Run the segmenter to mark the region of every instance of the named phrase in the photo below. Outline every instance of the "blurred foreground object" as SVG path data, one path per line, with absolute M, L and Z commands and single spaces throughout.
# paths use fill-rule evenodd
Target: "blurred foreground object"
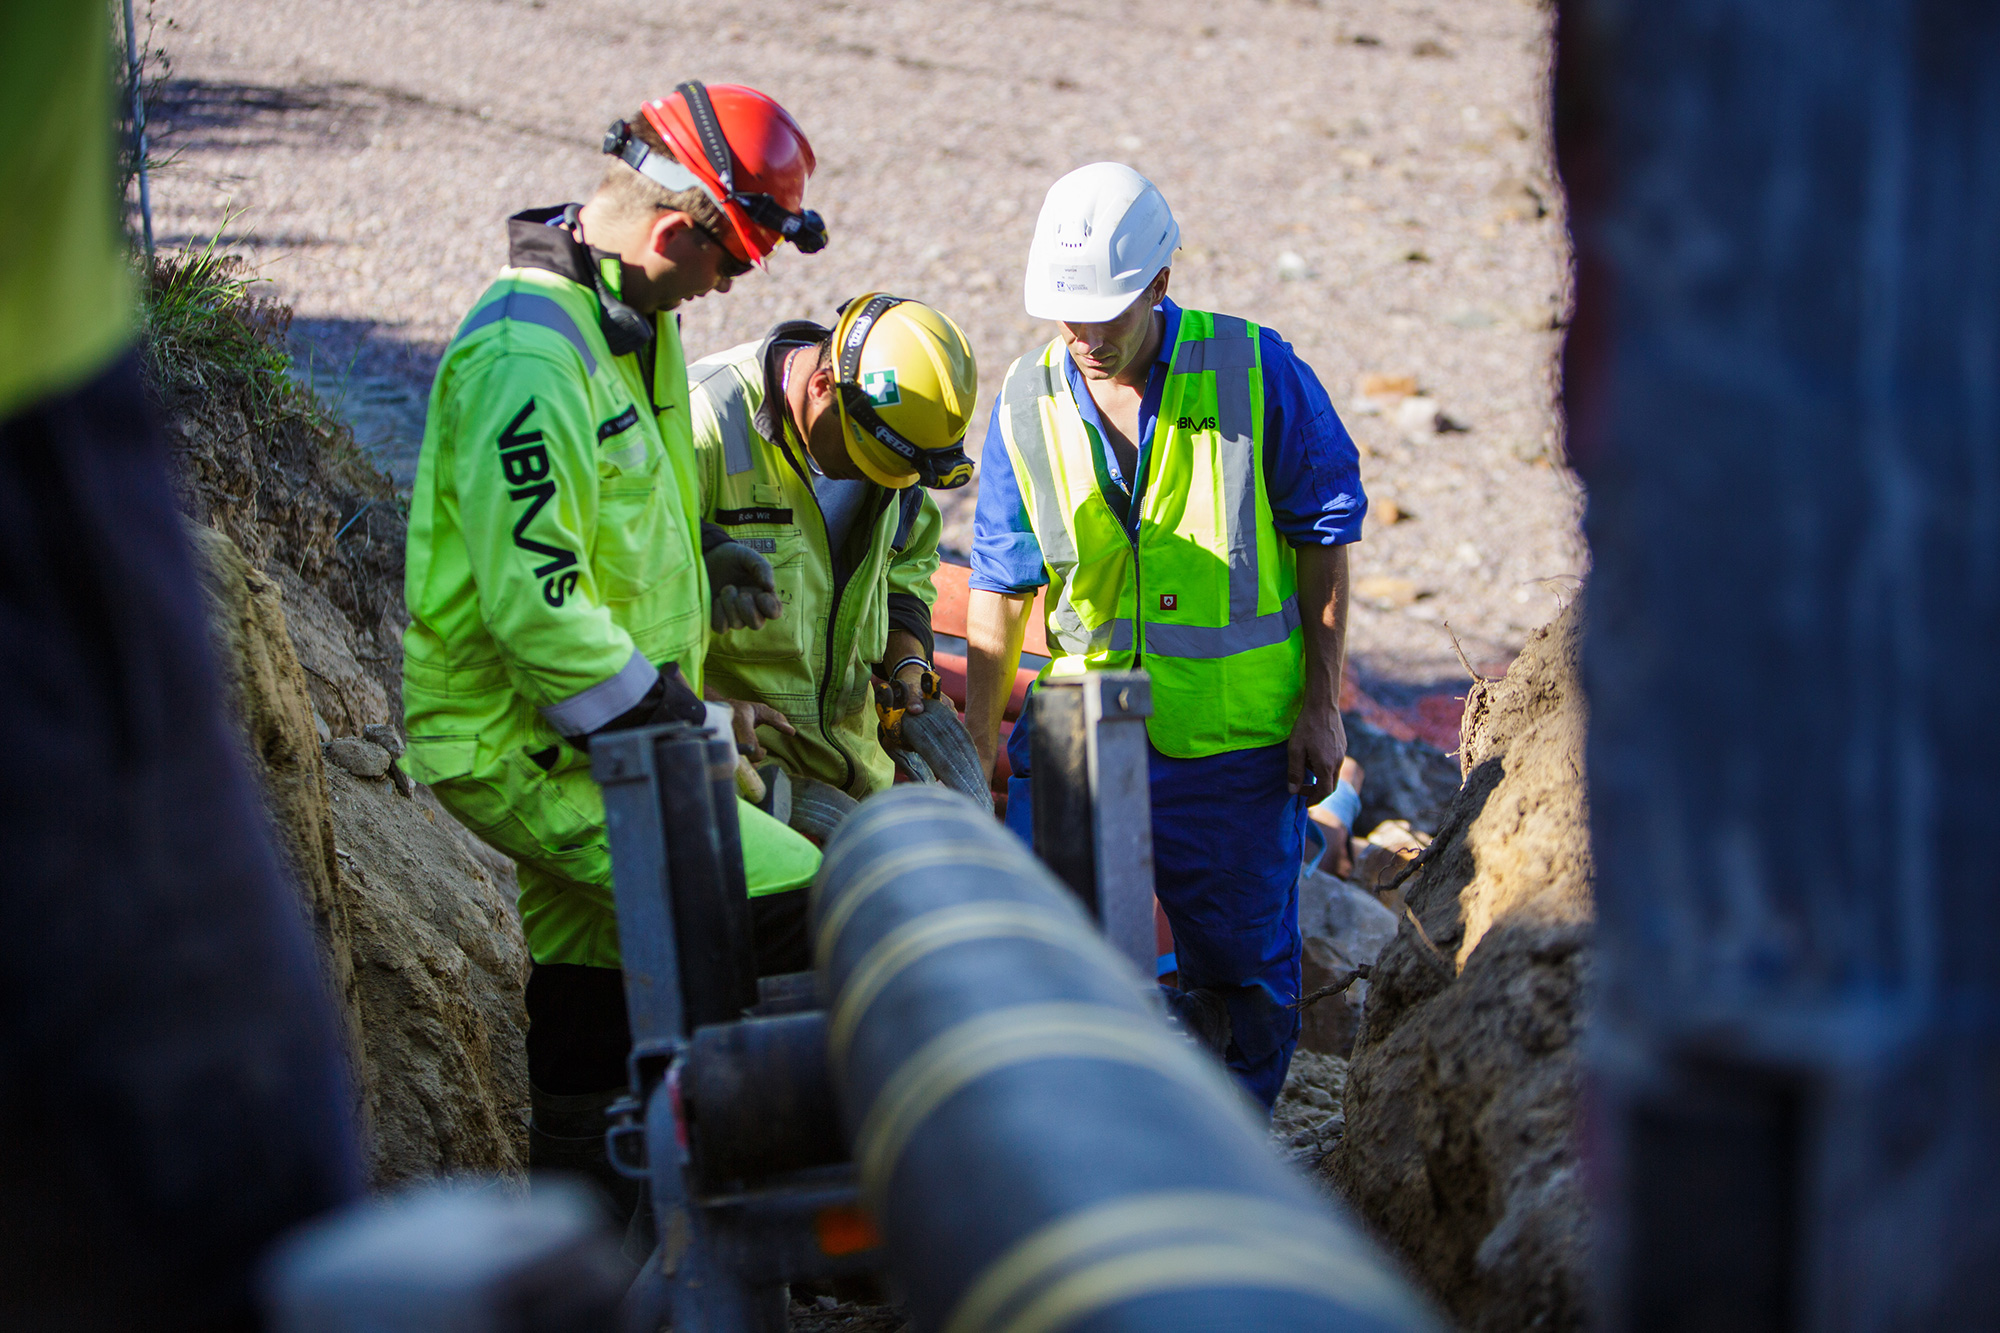
M 2000 650 L 2000 8 L 1971 0 L 1864 0 L 1848 6 L 1774 6 L 1748 0 L 1657 6 L 1567 0 L 1560 13 L 1556 129 L 1578 246 L 1578 298 L 1564 366 L 1571 453 L 1589 488 L 1593 563 L 1583 668 L 1591 712 L 1587 767 L 1598 864 L 1603 968 L 1594 1059 L 1608 1328 L 1659 1330 L 1871 1330 L 1992 1327 L 2000 1304 L 2000 955 L 1991 837 L 2000 820 L 2000 724 L 1991 689 Z
M 512 1198 L 499 1187 L 449 1183 L 427 1186 L 390 1200 L 360 1204 L 302 1230 L 275 1253 L 265 1278 L 272 1333 L 606 1333 L 616 1327 L 617 1311 L 630 1275 L 596 1201 L 587 1189 L 558 1178 L 538 1178 L 530 1195 Z
M 983 1330 L 1429 1329 L 1434 1319 L 1344 1210 L 1316 1192 L 1275 1155 L 1258 1111 L 1215 1063 L 1169 1029 L 1150 1000 L 1151 980 L 1110 948 L 1056 878 L 974 802 L 929 785 L 909 785 L 869 798 L 831 840 L 813 901 L 819 978 L 828 1003 L 827 1064 L 859 1172 L 862 1204 L 877 1225 L 915 1329 Z
M 164 446 L 148 411 L 129 341 L 128 281 L 115 227 L 106 6 L 10 6 L 0 19 L 0 97 L 11 133 L 0 147 L 0 183 L 18 204 L 0 226 L 9 257 L 0 272 L 0 730 L 10 745 L 0 776 L 0 931 L 10 951 L 0 999 L 0 1281 L 0 1325 L 10 1329 L 252 1328 L 250 1276 L 261 1250 L 283 1230 L 358 1193 L 360 1175 L 342 1047 L 300 899 L 281 874 L 252 782 L 225 720 L 198 583 L 169 487 Z

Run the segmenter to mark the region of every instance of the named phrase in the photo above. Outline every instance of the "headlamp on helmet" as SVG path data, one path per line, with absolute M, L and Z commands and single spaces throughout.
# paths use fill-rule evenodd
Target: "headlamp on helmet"
M 730 221 L 729 249 L 745 262 L 758 262 L 781 240 L 789 240 L 804 253 L 818 253 L 827 243 L 827 230 L 818 212 L 785 204 L 801 205 L 805 180 L 814 167 L 812 150 L 790 115 L 761 92 L 732 85 L 717 85 L 713 98 L 705 84 L 691 80 L 676 86 L 674 98 L 647 103 L 642 115 L 673 151 L 673 156 L 649 149 L 623 120 L 613 122 L 603 141 L 602 152 L 620 159 L 671 193 L 697 187 L 714 200 Z M 738 137 L 733 143 L 714 102 L 719 97 Z M 739 175 L 766 186 L 763 190 L 738 188 Z

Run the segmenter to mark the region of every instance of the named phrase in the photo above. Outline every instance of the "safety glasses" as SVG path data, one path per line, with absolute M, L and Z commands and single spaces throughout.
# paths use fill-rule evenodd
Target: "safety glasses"
M 724 279 L 733 280 L 750 272 L 754 265 L 735 256 L 715 233 L 699 223 L 690 221 L 697 231 L 722 253 L 717 263 L 717 272 Z

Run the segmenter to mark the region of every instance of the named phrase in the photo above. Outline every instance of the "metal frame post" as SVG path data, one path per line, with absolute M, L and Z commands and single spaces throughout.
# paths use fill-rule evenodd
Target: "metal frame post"
M 676 933 L 686 1034 L 703 1025 L 737 1019 L 756 1001 L 755 977 L 742 884 L 740 841 L 736 838 L 733 788 L 723 808 L 732 823 L 729 853 L 724 852 L 711 745 L 726 746 L 727 742 L 712 742 L 707 730 L 681 723 L 668 729 L 655 742 L 659 817 L 667 850 L 672 918 Z M 728 771 L 733 775 L 733 746 Z
M 665 831 L 662 821 L 655 744 L 673 728 L 651 727 L 601 736 L 591 745 L 592 774 L 602 790 L 606 811 L 607 840 L 616 874 L 614 889 L 627 1005 L 635 1044 L 657 1044 L 669 1060 L 688 1030 L 682 998 L 682 979 L 676 943 Z
M 1149 787 L 1149 748 L 1145 723 L 1151 712 L 1149 677 L 1141 672 L 1093 672 L 1082 677 L 1046 681 L 1035 691 L 1031 774 L 1035 850 L 1042 860 L 1090 909 L 1113 948 L 1151 979 L 1155 965 L 1154 880 Z

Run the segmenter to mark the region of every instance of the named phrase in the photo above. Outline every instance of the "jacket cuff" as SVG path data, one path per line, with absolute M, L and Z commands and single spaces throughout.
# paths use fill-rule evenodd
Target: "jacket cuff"
M 618 673 L 568 698 L 540 708 L 541 714 L 558 733 L 573 738 L 593 732 L 637 705 L 659 677 L 658 669 L 641 653 L 635 652 Z
M 700 527 L 700 547 L 704 557 L 718 546 L 734 540 L 728 530 L 715 523 L 703 520 Z
M 920 641 L 926 658 L 935 662 L 935 645 L 930 608 L 918 594 L 892 592 L 887 595 L 888 620 L 890 629 L 907 631 Z

